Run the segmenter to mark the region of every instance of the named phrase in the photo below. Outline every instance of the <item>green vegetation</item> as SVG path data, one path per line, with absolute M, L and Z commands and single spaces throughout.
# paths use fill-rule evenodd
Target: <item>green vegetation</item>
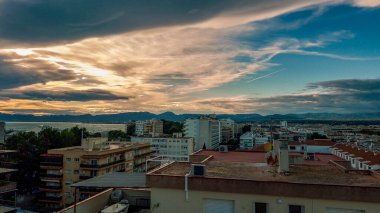
M 307 136 L 307 139 L 313 140 L 316 139 L 327 139 L 327 136 L 319 134 L 319 133 L 314 132 L 314 133 L 311 134 Z
M 70 129 L 60 130 L 49 127 L 42 129 L 38 134 L 34 132 L 20 132 L 15 134 L 8 138 L 5 145 L 7 149 L 19 150 L 19 158 L 17 182 L 18 193 L 24 193 L 31 192 L 32 189 L 39 186 L 39 173 L 40 155 L 47 152 L 48 149 L 61 148 L 71 146 L 77 146 L 81 144 L 82 133 L 83 131 L 83 137 L 94 136 L 89 134 L 85 128 L 80 128 L 76 126 Z
M 244 125 L 242 128 L 242 134 L 246 133 L 247 132 L 251 131 L 251 125 Z
M 134 136 L 135 134 L 135 126 L 136 128 L 135 123 L 128 125 L 127 130 L 127 136 Z
M 178 122 L 174 121 L 171 121 L 163 120 L 163 130 L 164 134 L 171 134 L 179 132 L 183 133 L 184 131 L 184 127 L 183 123 Z
M 117 140 L 124 141 L 130 138 L 129 137 L 125 132 L 124 132 L 120 130 L 113 130 L 108 132 L 108 140 L 113 141 Z

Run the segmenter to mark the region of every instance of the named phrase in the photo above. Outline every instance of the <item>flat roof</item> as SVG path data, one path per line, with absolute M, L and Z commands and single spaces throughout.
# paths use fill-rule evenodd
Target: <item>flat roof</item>
M 0 154 L 7 153 L 16 153 L 19 151 L 15 150 L 0 150 Z
M 342 159 L 330 154 L 315 154 L 315 160 L 304 160 L 303 164 L 290 165 L 290 176 L 279 175 L 277 172 L 277 166 L 268 165 L 264 157 L 266 153 L 260 152 L 235 152 L 233 151 L 225 153 L 214 151 L 203 150 L 194 155 L 210 155 L 215 156 L 204 163 L 206 172 L 204 177 L 209 178 L 215 178 L 260 181 L 268 181 L 292 183 L 318 184 L 333 185 L 369 186 L 374 187 L 380 187 L 380 180 L 370 175 L 346 173 L 343 172 L 333 164 L 329 163 L 331 161 L 342 161 Z M 190 172 L 191 168 L 191 163 L 187 162 L 175 162 L 148 174 L 156 175 L 183 176 Z
M 145 173 L 135 173 L 117 172 L 113 172 L 115 173 L 110 173 L 100 176 L 99 176 L 79 182 L 76 183 L 71 185 L 73 187 L 90 187 L 111 188 L 145 188 L 146 186 L 146 177 Z

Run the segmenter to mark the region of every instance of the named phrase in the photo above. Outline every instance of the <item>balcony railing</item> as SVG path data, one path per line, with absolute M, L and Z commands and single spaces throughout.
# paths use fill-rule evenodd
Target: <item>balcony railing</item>
M 80 164 L 80 167 L 83 168 L 103 168 L 108 166 L 117 164 L 125 161 L 125 159 L 121 159 L 119 160 L 105 164 L 100 164 L 102 165 L 96 164 Z
M 151 154 L 155 153 L 155 151 L 150 151 L 145 153 L 134 155 L 134 157 L 141 157 Z
M 17 183 L 16 182 L 4 181 L 0 181 L 0 192 L 4 192 L 17 190 L 16 189 L 17 187 Z
M 62 178 L 63 176 L 63 174 L 53 174 L 41 173 L 40 176 L 43 177 L 59 178 Z
M 40 189 L 48 189 L 57 190 L 61 190 L 62 189 L 62 185 L 40 185 Z
M 43 166 L 53 166 L 62 167 L 63 166 L 63 162 L 52 162 L 46 161 L 48 162 L 44 161 L 46 162 L 40 162 L 40 165 Z
M 49 197 L 51 196 L 43 196 L 39 197 L 39 200 L 55 201 L 62 201 L 62 196 L 52 197 L 54 196 Z

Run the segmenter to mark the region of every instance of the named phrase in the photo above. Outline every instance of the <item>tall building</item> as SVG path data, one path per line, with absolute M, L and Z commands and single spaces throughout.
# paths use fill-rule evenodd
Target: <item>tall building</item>
M 185 122 L 185 136 L 194 138 L 195 146 L 195 150 L 199 150 L 203 148 L 204 147 L 207 149 L 216 149 L 218 148 L 222 138 L 221 137 L 221 126 L 220 121 L 212 118 L 206 117 L 202 117 L 198 119 L 187 119 Z
M 5 142 L 5 122 L 0 122 L 0 144 L 4 144 Z
M 220 119 L 221 130 L 221 134 L 222 140 L 221 138 L 222 143 L 227 143 L 229 140 L 234 138 L 235 136 L 235 122 L 231 119 Z
M 39 201 L 42 205 L 52 210 L 61 208 L 74 202 L 75 194 L 71 184 L 97 176 L 112 172 L 124 172 L 143 171 L 145 166 L 145 161 L 152 153 L 150 144 L 108 143 L 106 139 L 98 138 L 89 138 L 83 140 L 81 146 L 69 147 L 49 150 L 46 154 L 40 155 L 43 159 L 40 165 L 40 169 L 41 183 L 40 190 L 42 194 Z M 87 192 L 87 194 L 81 193 L 76 197 L 83 196 L 90 196 L 92 192 Z
M 136 121 L 136 123 L 135 134 L 138 136 L 154 136 L 152 137 L 161 136 L 163 133 L 163 121 L 158 119 L 151 119 L 153 120 L 140 121 Z

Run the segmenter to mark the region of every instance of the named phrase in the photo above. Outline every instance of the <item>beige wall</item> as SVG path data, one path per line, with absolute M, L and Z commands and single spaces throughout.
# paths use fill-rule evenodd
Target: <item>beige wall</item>
M 295 205 L 305 205 L 305 213 L 326 213 L 326 208 L 329 207 L 346 209 L 365 210 L 365 213 L 380 213 L 380 203 L 348 202 L 340 201 L 309 199 L 291 197 L 271 196 L 248 194 L 221 193 L 200 191 L 189 191 L 189 200 L 185 202 L 185 194 L 184 190 L 151 188 L 151 213 L 174 213 L 181 209 L 181 213 L 203 212 L 203 199 L 207 198 L 216 199 L 234 200 L 235 208 L 235 213 L 254 213 L 253 208 L 253 202 L 263 202 L 269 204 L 269 213 L 288 213 L 288 205 L 294 204 Z M 280 199 L 282 203 L 276 202 Z
M 93 213 L 97 212 L 105 207 L 108 203 L 108 201 L 113 189 L 109 189 L 105 191 L 100 193 L 95 196 L 88 199 L 82 201 L 77 204 L 76 208 L 76 212 L 81 213 Z M 71 206 L 58 212 L 59 213 L 74 213 L 74 208 L 75 207 Z

